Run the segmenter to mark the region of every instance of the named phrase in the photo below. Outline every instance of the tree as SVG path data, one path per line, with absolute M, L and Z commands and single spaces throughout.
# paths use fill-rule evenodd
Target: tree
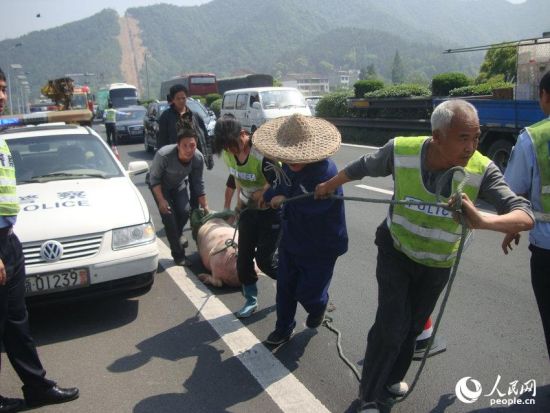
M 405 77 L 405 73 L 404 69 L 403 64 L 399 55 L 398 51 L 396 51 L 393 62 L 392 67 L 391 79 L 393 84 L 400 84 L 404 82 Z
M 374 63 L 372 63 L 367 66 L 367 77 L 368 79 L 377 78 L 377 74 Z
M 359 75 L 359 80 L 369 80 L 378 79 L 377 73 L 376 72 L 375 65 L 372 63 L 365 68 L 361 68 Z
M 487 81 L 496 76 L 500 75 L 504 75 L 504 80 L 509 82 L 514 81 L 516 76 L 517 54 L 517 47 L 501 47 L 497 45 L 490 48 L 487 52 L 480 68 L 480 73 L 476 81 L 478 83 L 482 83 Z

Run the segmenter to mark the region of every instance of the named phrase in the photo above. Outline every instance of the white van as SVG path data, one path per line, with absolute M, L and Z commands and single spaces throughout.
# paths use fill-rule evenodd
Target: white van
M 231 114 L 240 122 L 244 129 L 252 133 L 260 126 L 268 120 L 297 113 L 311 117 L 311 111 L 307 104 L 303 95 L 298 89 L 287 87 L 259 87 L 257 88 L 251 88 L 231 90 L 224 93 L 221 111 L 221 116 L 227 114 Z

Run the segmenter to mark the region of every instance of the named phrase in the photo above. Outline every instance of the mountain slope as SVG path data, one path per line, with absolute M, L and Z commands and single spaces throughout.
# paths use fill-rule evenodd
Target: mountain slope
M 95 78 L 87 79 L 95 86 L 117 81 L 129 81 L 145 87 L 148 79 L 152 96 L 156 96 L 161 81 L 181 73 L 205 71 L 224 76 L 237 71 L 264 72 L 280 75 L 290 71 L 314 71 L 322 73 L 329 68 L 358 69 L 374 63 L 378 72 L 388 79 L 394 54 L 398 51 L 409 73 L 425 78 L 442 71 L 461 70 L 474 75 L 484 54 L 441 55 L 442 50 L 538 36 L 549 29 L 550 2 L 546 0 L 527 0 L 524 4 L 513 5 L 504 0 L 348 0 L 263 0 L 214 0 L 201 6 L 181 7 L 164 4 L 128 9 L 121 26 L 115 10 L 105 10 L 89 18 L 55 28 L 0 42 L 0 66 L 16 63 L 22 64 L 35 92 L 47 79 L 71 73 L 96 73 Z M 128 32 L 127 27 L 132 27 L 132 35 L 123 42 L 116 37 Z M 23 42 L 23 47 L 14 47 L 17 42 Z

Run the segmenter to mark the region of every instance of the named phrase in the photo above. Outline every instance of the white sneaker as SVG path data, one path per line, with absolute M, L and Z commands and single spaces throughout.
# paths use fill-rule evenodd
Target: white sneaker
M 409 390 L 409 385 L 405 382 L 399 382 L 387 387 L 386 386 L 387 390 L 392 396 L 401 397 L 405 396 Z

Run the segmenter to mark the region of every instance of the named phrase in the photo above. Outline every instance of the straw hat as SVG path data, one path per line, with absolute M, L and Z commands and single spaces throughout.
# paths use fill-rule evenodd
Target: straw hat
M 256 130 L 253 136 L 253 143 L 257 150 L 267 157 L 271 159 L 287 163 L 311 163 L 325 159 L 337 152 L 341 143 L 341 137 L 339 131 L 334 125 L 323 119 L 297 114 L 278 118 L 268 121 Z

